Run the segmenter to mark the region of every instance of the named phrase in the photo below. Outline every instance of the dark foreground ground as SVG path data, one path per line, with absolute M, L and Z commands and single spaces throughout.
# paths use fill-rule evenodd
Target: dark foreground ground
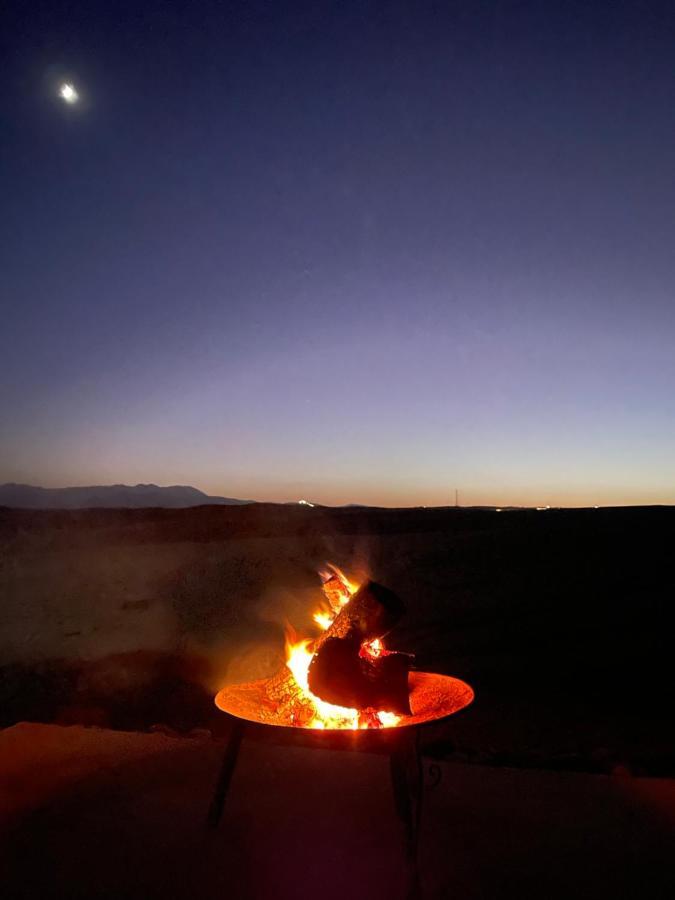
M 357 578 L 367 574 L 400 592 L 410 613 L 388 643 L 417 653 L 419 667 L 461 676 L 476 688 L 476 702 L 464 714 L 424 730 L 424 754 L 441 762 L 444 780 L 427 798 L 420 855 L 426 898 L 613 898 L 674 898 L 675 780 L 675 733 L 671 621 L 675 511 L 666 508 L 496 513 L 466 510 L 333 510 L 256 506 L 252 507 L 43 513 L 0 510 L 0 726 L 0 866 L 3 897 L 108 897 L 403 898 L 405 874 L 385 759 L 376 756 L 245 745 L 220 831 L 212 835 L 202 825 L 229 725 L 213 704 L 213 694 L 222 684 L 270 674 L 282 664 L 283 621 L 312 635 L 311 613 L 321 597 L 315 570 L 331 559 Z
M 404 900 L 406 874 L 385 761 L 379 756 L 288 748 L 282 754 L 267 745 L 244 744 L 220 830 L 209 833 L 203 820 L 221 750 L 218 742 L 99 730 L 23 724 L 0 733 L 0 808 L 6 828 L 0 838 L 2 896 L 12 900 L 40 898 L 182 898 L 262 900 L 297 900 L 320 897 L 324 900 Z M 675 782 L 667 780 L 519 770 L 442 763 L 443 781 L 427 797 L 419 852 L 425 900 L 571 900 L 638 900 L 671 900 L 675 893 Z
M 222 683 L 267 675 L 281 665 L 285 619 L 309 635 L 315 633 L 310 614 L 321 598 L 316 569 L 330 559 L 358 577 L 366 573 L 399 591 L 408 605 L 409 615 L 388 643 L 416 653 L 419 667 L 464 677 L 476 688 L 477 700 L 469 714 L 428 734 L 428 750 L 438 756 L 472 762 L 604 773 L 621 771 L 658 776 L 675 775 L 675 732 L 671 612 L 674 596 L 675 509 L 668 508 L 526 511 L 317 509 L 258 505 L 243 507 L 204 507 L 186 510 L 102 510 L 67 512 L 0 511 L 0 725 L 26 720 L 141 730 L 162 724 L 182 734 L 201 727 L 222 735 L 223 723 L 211 700 Z

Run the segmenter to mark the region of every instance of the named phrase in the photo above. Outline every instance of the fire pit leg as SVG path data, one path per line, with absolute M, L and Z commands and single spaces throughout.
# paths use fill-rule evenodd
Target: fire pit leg
M 413 735 L 404 737 L 401 743 L 394 747 L 390 756 L 390 766 L 395 806 L 397 813 L 405 827 L 405 846 L 409 880 L 407 897 L 411 899 L 419 896 L 420 888 L 418 866 L 418 848 L 424 784 L 422 761 L 419 745 L 419 729 L 415 728 Z
M 216 828 L 220 822 L 227 793 L 235 767 L 241 742 L 245 728 L 245 722 L 240 719 L 234 719 L 226 749 L 221 769 L 216 786 L 214 795 L 209 808 L 207 819 L 207 823 L 210 828 Z

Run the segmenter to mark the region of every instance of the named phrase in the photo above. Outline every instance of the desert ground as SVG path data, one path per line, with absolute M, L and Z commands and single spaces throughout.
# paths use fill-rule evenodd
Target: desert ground
M 0 511 L 0 766 L 5 882 L 11 896 L 170 896 L 305 897 L 319 888 L 324 896 L 395 897 L 400 886 L 397 830 L 386 769 L 380 757 L 252 746 L 242 751 L 220 830 L 207 834 L 202 823 L 229 725 L 212 700 L 223 684 L 271 674 L 283 663 L 284 621 L 309 635 L 316 633 L 310 615 L 321 597 L 317 569 L 331 560 L 357 579 L 369 576 L 398 591 L 409 612 L 387 643 L 415 653 L 418 667 L 464 678 L 476 689 L 476 702 L 463 714 L 425 730 L 423 753 L 443 767 L 442 785 L 427 795 L 420 854 L 426 897 L 675 897 L 675 781 L 675 726 L 672 715 L 672 557 L 675 511 L 668 508 L 494 511 L 461 509 L 399 510 L 254 505 L 176 510 Z
M 204 828 L 204 815 L 220 753 L 219 744 L 201 737 L 190 740 L 105 730 L 22 724 L 0 732 L 2 811 L 5 827 L 0 852 L 4 897 L 143 898 L 154 897 L 257 898 L 403 898 L 406 875 L 385 763 L 377 756 L 289 749 L 284 755 L 254 744 L 243 753 L 230 791 L 226 813 L 217 832 Z M 672 780 L 548 772 L 444 762 L 442 784 L 427 793 L 420 848 L 423 896 L 431 900 L 491 898 L 608 898 L 660 900 L 672 899 L 674 882 L 675 784 Z

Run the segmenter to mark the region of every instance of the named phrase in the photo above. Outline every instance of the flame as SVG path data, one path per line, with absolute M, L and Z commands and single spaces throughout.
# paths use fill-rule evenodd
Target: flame
M 371 727 L 396 727 L 401 717 L 388 711 L 364 711 L 333 705 L 322 700 L 310 691 L 308 681 L 309 668 L 314 654 L 312 639 L 299 639 L 290 626 L 286 633 L 286 665 L 290 671 L 296 684 L 306 699 L 310 701 L 314 708 L 315 714 L 308 726 L 314 729 L 365 729 Z M 328 629 L 343 606 L 347 604 L 358 588 L 335 566 L 328 564 L 329 570 L 320 573 L 324 582 L 337 578 L 342 585 L 343 591 L 338 585 L 339 601 L 337 607 L 332 602 L 330 610 L 322 608 L 313 613 L 313 618 L 323 631 Z M 362 644 L 361 655 L 375 658 L 386 652 L 380 639 Z M 335 597 L 334 584 L 332 596 L 327 595 L 329 600 Z
M 291 672 L 296 683 L 307 699 L 311 701 L 315 710 L 314 718 L 309 723 L 310 728 L 343 728 L 355 730 L 359 728 L 359 710 L 329 704 L 317 697 L 310 691 L 308 683 L 308 670 L 314 654 L 310 648 L 312 641 L 308 639 L 295 641 L 292 632 L 286 637 L 286 664 Z
M 318 611 L 313 614 L 313 618 L 315 622 L 319 625 L 322 630 L 327 630 L 334 620 L 335 616 L 325 611 Z
M 384 711 L 380 711 L 376 714 L 380 720 L 382 727 L 387 728 L 396 726 L 400 720 L 401 717 L 396 714 L 390 712 Z

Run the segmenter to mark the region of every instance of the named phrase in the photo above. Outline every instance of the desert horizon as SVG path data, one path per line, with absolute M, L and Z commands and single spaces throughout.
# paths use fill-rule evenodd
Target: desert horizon
M 8 481 L 0 484 L 0 505 L 12 506 L 16 503 L 3 501 L 3 489 L 24 489 L 54 492 L 55 498 L 59 492 L 92 491 L 120 488 L 128 490 L 148 488 L 158 488 L 161 492 L 177 488 L 200 492 L 204 495 L 204 502 L 219 498 L 226 502 L 283 504 L 296 503 L 338 507 L 345 506 L 366 506 L 397 509 L 404 508 L 444 508 L 458 506 L 462 508 L 529 509 L 550 509 L 607 508 L 675 505 L 675 495 L 671 498 L 668 493 L 638 494 L 630 498 L 613 495 L 601 502 L 602 494 L 596 492 L 590 495 L 583 494 L 568 496 L 564 502 L 550 502 L 550 494 L 541 491 L 529 502 L 494 502 L 495 493 L 489 494 L 477 491 L 457 492 L 457 497 L 452 490 L 444 502 L 403 502 L 397 503 L 367 500 L 362 496 L 348 500 L 331 501 L 319 499 L 325 494 L 320 489 L 317 493 L 297 491 L 298 496 L 261 495 L 250 499 L 233 498 L 230 493 L 219 491 L 207 492 L 190 484 L 180 484 L 174 483 L 159 485 L 151 481 L 128 484 L 118 481 L 107 484 L 82 483 L 65 485 L 53 483 L 34 484 Z M 547 503 L 541 502 L 542 497 L 547 499 Z M 49 504 L 58 502 L 54 498 Z M 200 505 L 196 502 L 188 505 Z

